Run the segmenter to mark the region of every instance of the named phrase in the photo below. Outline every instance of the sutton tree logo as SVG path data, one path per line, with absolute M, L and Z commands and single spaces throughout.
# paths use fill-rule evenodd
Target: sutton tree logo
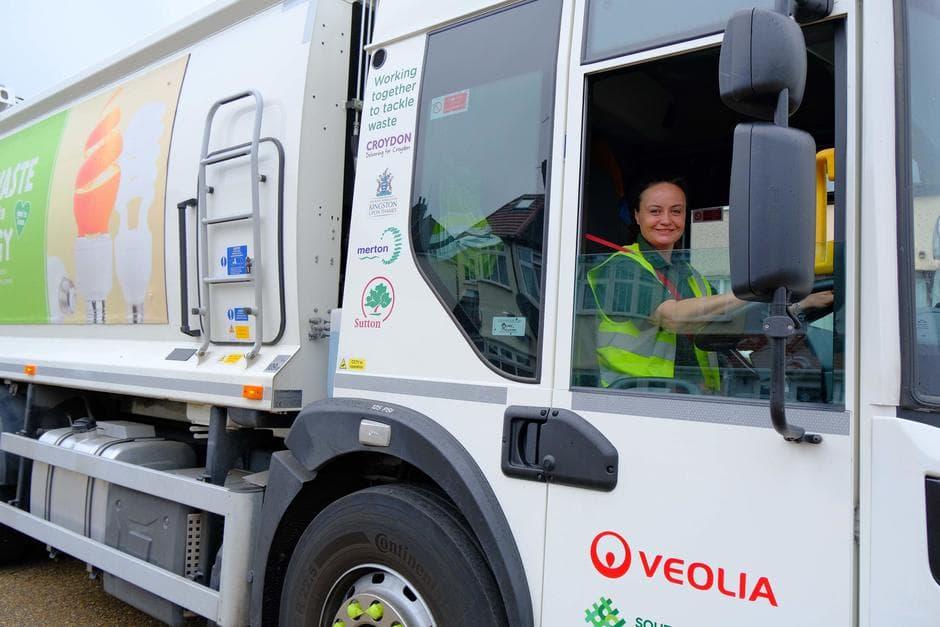
M 377 178 L 377 188 L 376 197 L 386 197 L 392 194 L 392 183 L 393 176 L 387 167 Z
M 385 277 L 374 277 L 364 287 L 361 298 L 361 310 L 363 318 L 356 318 L 354 327 L 359 328 L 382 328 L 382 324 L 390 317 L 395 305 L 395 292 L 392 283 Z

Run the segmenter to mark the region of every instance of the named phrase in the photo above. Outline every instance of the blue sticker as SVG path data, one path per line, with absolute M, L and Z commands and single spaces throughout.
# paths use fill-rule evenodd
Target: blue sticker
M 227 310 L 227 316 L 230 321 L 248 321 L 248 315 L 245 308 L 238 307 L 240 308 L 231 308 Z
M 247 262 L 247 245 L 236 246 L 228 247 L 226 256 L 222 262 L 223 267 L 227 267 L 227 275 L 243 275 L 248 273 Z

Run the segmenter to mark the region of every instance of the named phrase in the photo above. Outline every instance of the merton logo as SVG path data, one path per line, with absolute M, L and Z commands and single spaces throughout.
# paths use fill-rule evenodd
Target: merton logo
M 660 580 L 673 585 L 686 586 L 699 591 L 717 593 L 728 597 L 755 603 L 765 602 L 776 608 L 778 603 L 769 578 L 764 576 L 757 577 L 747 572 L 715 566 L 703 561 L 693 561 L 644 550 L 636 551 L 641 570 L 640 575 L 652 580 Z M 603 576 L 612 579 L 618 579 L 628 574 L 633 562 L 633 551 L 625 538 L 614 531 L 603 531 L 595 536 L 590 547 L 590 557 L 596 571 Z
M 362 317 L 356 317 L 354 321 L 354 328 L 368 328 L 381 329 L 383 324 L 390 317 L 395 305 L 395 292 L 391 281 L 385 277 L 374 277 L 364 287 L 361 298 L 361 307 Z
M 384 265 L 390 265 L 398 259 L 402 250 L 402 235 L 400 230 L 396 227 L 387 227 L 380 235 L 377 243 L 367 246 L 363 246 L 357 247 L 356 252 L 359 260 L 365 261 L 369 260 L 374 261 L 380 261 Z

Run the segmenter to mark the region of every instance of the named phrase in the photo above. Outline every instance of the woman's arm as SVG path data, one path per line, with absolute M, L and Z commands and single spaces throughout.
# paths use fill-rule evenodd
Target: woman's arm
M 651 315 L 652 321 L 660 327 L 672 332 L 681 333 L 694 333 L 707 323 L 714 321 L 717 316 L 729 313 L 748 303 L 737 298 L 731 293 L 678 300 L 666 300 Z M 832 290 L 809 295 L 797 304 L 803 310 L 810 310 L 831 308 L 833 301 Z
M 732 293 L 723 294 L 678 300 L 666 300 L 650 315 L 653 322 L 666 330 L 678 333 L 690 333 L 696 331 L 706 324 L 713 321 L 718 315 L 730 312 L 746 304 L 746 302 L 736 298 Z

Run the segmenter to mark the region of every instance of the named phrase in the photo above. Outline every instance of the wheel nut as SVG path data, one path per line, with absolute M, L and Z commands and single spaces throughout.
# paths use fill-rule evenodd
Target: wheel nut
M 384 613 L 384 609 L 380 601 L 373 601 L 372 603 L 366 611 L 366 612 L 372 619 L 377 621 L 381 619 Z
M 354 600 L 346 608 L 348 616 L 354 620 L 358 619 L 364 612 L 359 602 Z

